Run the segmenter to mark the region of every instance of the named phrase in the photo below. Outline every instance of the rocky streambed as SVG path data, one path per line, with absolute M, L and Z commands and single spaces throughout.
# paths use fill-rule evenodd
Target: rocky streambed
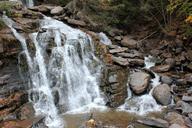
M 138 128 L 158 127 L 167 128 L 188 128 L 192 127 L 192 90 L 191 86 L 192 82 L 192 55 L 191 40 L 187 40 L 183 38 L 177 33 L 166 35 L 159 37 L 158 36 L 147 38 L 141 34 L 143 32 L 128 33 L 118 29 L 111 29 L 105 32 L 111 41 L 106 43 L 106 40 L 101 38 L 100 32 L 94 30 L 100 25 L 95 23 L 88 16 L 84 14 L 81 7 L 75 8 L 77 3 L 73 1 L 65 7 L 50 5 L 41 5 L 28 8 L 24 8 L 20 2 L 16 2 L 0 1 L 0 5 L 9 5 L 10 12 L 9 16 L 13 19 L 15 23 L 13 27 L 26 38 L 30 52 L 33 54 L 35 48 L 27 34 L 37 31 L 43 32 L 45 30 L 39 30 L 39 21 L 43 19 L 43 15 L 46 15 L 80 29 L 91 36 L 94 42 L 96 56 L 103 62 L 100 85 L 100 89 L 103 94 L 105 101 L 105 105 L 109 108 L 104 112 L 93 110 L 85 114 L 64 114 L 64 119 L 68 125 L 65 127 L 70 128 L 82 127 L 91 117 L 95 120 L 98 127 L 131 128 L 133 127 Z M 29 95 L 28 91 L 30 87 L 26 78 L 28 77 L 26 60 L 22 53 L 22 48 L 19 41 L 15 37 L 10 29 L 5 24 L 0 30 L 0 122 L 0 127 L 10 128 L 15 127 L 21 127 L 26 128 L 36 126 L 43 128 L 44 116 L 36 116 L 33 106 L 28 99 Z M 49 54 L 54 45 L 50 45 L 45 51 Z M 144 112 L 149 112 L 153 113 L 155 111 L 161 111 L 156 114 L 147 114 Z M 150 58 L 149 62 L 146 66 L 146 57 Z M 0 9 L 1 17 L 5 8 Z M 139 115 L 130 114 L 131 111 Z M 59 100 L 56 93 L 55 98 Z M 109 107 L 115 109 L 110 111 Z M 89 116 L 93 113 L 93 117 Z M 149 96 L 150 98 L 146 100 Z

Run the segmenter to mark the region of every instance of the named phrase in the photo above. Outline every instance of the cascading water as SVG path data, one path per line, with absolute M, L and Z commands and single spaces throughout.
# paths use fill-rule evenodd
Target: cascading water
M 94 56 L 94 49 L 91 38 L 86 34 L 78 29 L 74 29 L 66 25 L 62 22 L 46 17 L 41 21 L 40 26 L 41 31 L 37 33 L 33 33 L 29 35 L 36 49 L 34 57 L 31 57 L 26 43 L 26 39 L 16 31 L 13 27 L 14 22 L 5 15 L 3 18 L 6 24 L 10 27 L 14 34 L 17 39 L 21 42 L 24 52 L 26 56 L 29 69 L 31 90 L 29 90 L 30 100 L 34 105 L 35 110 L 37 115 L 45 115 L 45 124 L 50 128 L 63 128 L 64 124 L 61 118 L 58 114 L 58 111 L 67 112 L 76 110 L 81 112 L 92 108 L 99 104 L 104 104 L 104 102 L 100 95 L 98 84 L 100 75 L 100 68 L 101 68 L 99 60 Z M 50 45 L 53 47 L 50 53 L 46 53 Z
M 151 80 L 152 88 L 149 93 L 141 96 L 132 97 L 132 93 L 128 84 L 128 97 L 124 104 L 121 106 L 119 108 L 120 112 L 121 110 L 126 111 L 136 113 L 140 115 L 143 115 L 149 113 L 147 112 L 160 111 L 162 107 L 163 106 L 158 105 L 155 99 L 153 98 L 152 93 L 153 89 L 158 85 L 160 84 L 159 79 L 160 81 L 160 77 L 155 73 L 155 78 Z M 145 57 L 145 67 L 146 69 L 150 69 L 153 66 L 155 66 L 155 62 L 151 60 L 154 58 L 151 56 L 147 56 L 149 57 Z
M 44 59 L 41 52 L 41 49 L 37 41 L 36 40 L 36 33 L 32 34 L 33 41 L 36 49 L 36 54 L 34 58 L 32 59 L 30 56 L 28 48 L 27 49 L 26 39 L 16 31 L 13 27 L 14 22 L 6 16 L 3 16 L 3 19 L 6 24 L 10 27 L 13 32 L 13 33 L 18 40 L 19 40 L 21 44 L 23 49 L 26 56 L 29 69 L 30 78 L 31 84 L 33 88 L 29 91 L 33 97 L 30 99 L 34 105 L 35 111 L 36 109 L 36 114 L 40 114 L 45 116 L 45 122 L 48 127 L 53 128 L 62 128 L 64 127 L 62 122 L 60 118 L 57 113 L 57 111 L 49 84 L 49 81 L 47 77 L 46 66 L 44 62 Z

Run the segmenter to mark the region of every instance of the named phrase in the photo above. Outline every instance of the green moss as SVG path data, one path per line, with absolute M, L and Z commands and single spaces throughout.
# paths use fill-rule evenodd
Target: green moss
M 14 6 L 17 6 L 17 3 L 8 1 L 0 1 L 0 11 L 5 11 L 8 16 L 11 16 L 11 10 L 16 7 Z
M 6 26 L 3 20 L 1 18 L 0 20 L 0 30 L 6 27 Z

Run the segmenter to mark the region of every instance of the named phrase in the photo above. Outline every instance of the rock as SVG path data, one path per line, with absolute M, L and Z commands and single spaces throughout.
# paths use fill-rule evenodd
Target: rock
M 64 10 L 61 6 L 56 6 L 58 7 L 53 8 L 50 13 L 53 15 L 58 15 L 62 14 Z
M 3 45 L 4 44 L 0 43 L 0 53 L 3 53 L 4 51 Z
M 72 19 L 67 19 L 67 21 L 69 24 L 78 26 L 85 27 L 86 25 L 87 24 L 83 21 Z
M 187 54 L 186 58 L 190 61 L 192 61 L 192 50 L 188 50 L 187 53 Z
M 127 36 L 124 36 L 122 42 L 121 40 L 121 45 L 129 48 L 137 48 L 137 44 L 138 42 L 137 41 L 132 39 Z
M 40 5 L 38 6 L 34 6 L 27 9 L 29 9 L 33 11 L 36 11 L 44 13 L 50 12 L 51 9 L 54 9 L 54 7 L 44 5 Z
M 186 77 L 183 79 L 185 79 L 187 83 L 192 83 L 192 74 L 190 73 L 188 74 L 187 74 L 183 77 Z
M 166 84 L 171 85 L 173 81 L 173 79 L 172 79 L 168 76 L 163 75 L 163 77 L 162 75 L 160 79 L 162 83 Z
M 186 126 L 182 126 L 178 124 L 173 124 L 168 127 L 170 128 L 188 128 Z
M 27 103 L 22 106 L 21 107 L 16 113 L 17 113 L 17 116 L 20 120 L 31 119 L 35 117 L 35 111 L 33 107 L 32 103 Z
M 175 64 L 175 59 L 171 58 L 167 58 L 165 61 L 166 64 L 171 65 L 172 68 Z
M 144 118 L 146 119 L 137 120 L 138 123 L 139 121 L 139 123 L 154 127 L 164 128 L 168 128 L 169 127 L 169 123 L 166 121 L 162 119 L 158 118 Z
M 138 58 L 143 59 L 143 55 L 142 54 L 138 52 L 133 53 L 129 53 L 121 52 L 123 53 L 118 53 L 116 54 L 122 57 L 129 58 Z
M 171 103 L 171 87 L 170 89 L 169 85 L 165 84 L 161 84 L 157 86 L 156 86 L 153 91 L 153 95 L 157 102 L 163 105 L 167 105 Z
M 181 109 L 183 114 L 187 114 L 192 113 L 192 106 L 189 104 L 183 101 L 178 101 L 176 105 L 178 108 L 179 109 Z
M 116 45 L 108 45 L 109 49 L 115 49 L 122 48 L 120 46 Z
M 150 52 L 151 55 L 153 55 L 157 56 L 161 54 L 163 52 L 160 50 L 156 49 L 152 49 Z
M 27 94 L 22 92 L 16 92 L 18 93 L 14 93 L 9 96 L 6 98 L 0 98 L 0 109 L 1 107 L 0 112 L 0 117 L 3 116 L 7 115 L 11 112 L 12 112 L 22 105 L 23 104 L 27 102 L 28 100 Z
M 140 59 L 128 59 L 129 65 L 134 66 L 144 66 L 144 60 Z
M 181 126 L 185 126 L 185 122 L 182 116 L 182 115 L 179 114 L 175 112 L 171 112 L 167 113 L 167 115 L 165 117 L 166 120 L 171 124 L 177 124 Z
M 0 127 L 3 128 L 31 128 L 39 123 L 41 123 L 43 121 L 44 117 L 39 116 L 32 119 L 22 120 L 13 120 L 3 121 L 1 124 L 0 122 Z
M 150 79 L 150 75 L 146 73 L 142 72 L 135 72 L 131 74 L 130 77 L 130 83 L 129 81 L 130 86 L 134 93 L 139 94 L 144 93 L 142 92 L 146 91 L 147 88 L 149 84 Z
M 189 63 L 187 66 L 187 70 L 188 68 L 191 72 L 192 70 L 192 63 Z
M 112 57 L 113 62 L 114 62 L 122 66 L 128 66 L 129 64 L 128 60 L 121 57 L 117 57 L 113 56 Z
M 182 100 L 188 102 L 192 102 L 192 96 L 184 96 L 183 95 Z
M 160 65 L 152 67 L 151 66 L 151 70 L 153 70 L 153 71 L 158 73 L 165 72 L 169 71 L 172 67 L 171 65 Z
M 124 48 L 123 47 L 119 48 L 113 49 L 109 51 L 111 54 L 117 53 L 124 52 L 128 50 L 128 48 Z
M 0 69 L 3 65 L 3 63 L 0 59 Z
M 128 69 L 124 67 L 113 65 L 112 66 L 108 66 L 104 68 L 104 70 L 100 87 L 102 87 L 101 88 L 107 97 L 108 101 L 107 100 L 107 105 L 110 107 L 117 107 L 122 104 L 123 104 L 125 100 L 127 97 L 127 85 L 128 73 Z
M 120 36 L 115 36 L 114 39 L 118 41 L 121 41 L 122 37 Z
M 10 75 L 5 75 L 1 77 L 0 78 L 0 85 L 3 85 L 7 84 L 7 81 L 10 77 Z

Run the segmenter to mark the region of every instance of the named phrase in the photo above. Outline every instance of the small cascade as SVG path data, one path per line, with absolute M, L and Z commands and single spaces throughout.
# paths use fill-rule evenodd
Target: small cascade
M 158 76 L 155 72 L 155 78 L 151 80 L 151 82 L 152 88 L 148 94 L 145 94 L 141 96 L 138 96 L 132 97 L 132 93 L 128 84 L 128 91 L 129 95 L 127 99 L 123 105 L 119 107 L 119 110 L 135 113 L 141 115 L 147 114 L 147 113 L 156 111 L 160 111 L 162 107 L 163 106 L 158 105 L 156 101 L 153 97 L 152 94 L 153 90 L 156 86 L 160 84 L 160 76 Z M 146 69 L 150 69 L 153 66 L 155 66 L 155 62 L 153 61 L 153 57 L 151 56 L 147 56 L 149 57 L 145 57 L 145 67 Z

